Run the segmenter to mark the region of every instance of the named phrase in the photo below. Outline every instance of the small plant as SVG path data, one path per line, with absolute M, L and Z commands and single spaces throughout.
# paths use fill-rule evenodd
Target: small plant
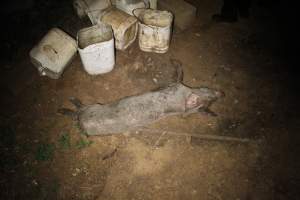
M 76 122 L 74 126 L 78 129 L 80 130 L 81 128 L 79 122 Z
M 84 136 L 87 136 L 87 134 L 81 127 L 79 123 L 76 123 L 75 126 L 79 131 L 80 134 Z
M 86 140 L 82 138 L 80 138 L 76 143 L 76 148 L 81 149 L 89 146 L 94 142 L 87 140 Z
M 59 146 L 64 149 L 69 149 L 71 147 L 70 136 L 68 133 L 65 133 L 61 135 L 58 141 L 59 142 Z
M 55 148 L 55 145 L 53 144 L 40 144 L 38 148 L 36 154 L 36 159 L 39 161 L 46 161 L 52 159 Z
M 81 129 L 80 132 L 80 134 L 84 136 L 88 136 L 88 134 L 86 133 L 87 132 Z

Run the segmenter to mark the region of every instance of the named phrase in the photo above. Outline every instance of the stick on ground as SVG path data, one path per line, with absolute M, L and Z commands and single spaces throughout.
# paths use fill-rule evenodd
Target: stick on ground
M 208 134 L 198 134 L 194 133 L 178 132 L 170 131 L 155 129 L 144 128 L 142 129 L 138 130 L 142 132 L 155 133 L 160 133 L 164 132 L 165 134 L 181 136 L 189 136 L 205 140 L 211 140 L 225 142 L 234 142 L 243 143 L 247 143 L 251 142 L 251 140 L 246 138 L 241 138 L 229 136 L 212 135 Z

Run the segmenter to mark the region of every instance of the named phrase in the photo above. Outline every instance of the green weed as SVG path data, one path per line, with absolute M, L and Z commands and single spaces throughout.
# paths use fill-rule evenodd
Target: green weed
M 89 146 L 94 142 L 87 140 L 86 140 L 82 138 L 80 138 L 76 143 L 76 148 L 81 149 Z
M 79 134 L 86 136 L 87 136 L 87 134 L 81 127 L 79 123 L 75 123 L 75 127 L 79 130 Z
M 53 157 L 54 152 L 55 148 L 55 145 L 53 144 L 40 144 L 37 150 L 36 155 L 36 159 L 39 161 L 44 161 L 51 160 Z
M 61 135 L 58 141 L 59 145 L 62 149 L 69 149 L 71 147 L 71 143 L 70 136 L 68 133 L 65 133 Z

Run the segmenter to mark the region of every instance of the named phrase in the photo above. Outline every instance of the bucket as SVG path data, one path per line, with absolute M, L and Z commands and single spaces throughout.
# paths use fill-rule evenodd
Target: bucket
M 150 0 L 150 8 L 153 9 L 157 9 L 157 0 Z
M 147 2 L 149 5 L 150 9 L 157 9 L 157 0 L 146 0 L 144 1 L 148 1 Z
M 137 35 L 138 27 L 137 19 L 134 17 L 116 8 L 111 7 L 105 10 L 100 18 L 100 22 L 105 23 L 111 25 L 114 33 L 115 41 L 115 45 L 118 50 L 124 50 L 129 46 L 135 41 Z
M 111 1 L 109 0 L 74 0 L 73 2 L 73 6 L 77 15 L 81 18 L 82 18 L 89 14 L 87 13 L 92 13 L 95 15 L 97 14 L 94 12 L 99 12 L 111 6 Z M 89 16 L 90 18 L 92 17 L 90 16 Z
M 67 65 L 71 62 L 72 59 L 75 55 L 77 51 L 77 47 L 76 42 L 73 38 L 61 30 L 57 28 L 52 28 L 42 39 L 30 52 L 31 60 L 34 66 L 36 66 L 41 76 L 47 76 L 54 79 L 58 79 Z
M 96 75 L 105 73 L 110 72 L 113 68 L 115 63 L 114 42 L 113 34 L 110 26 L 103 24 L 99 24 L 90 27 L 79 30 L 77 37 L 78 48 L 79 54 L 85 70 L 88 74 L 92 75 Z
M 141 50 L 147 52 L 164 53 L 168 51 L 171 36 L 173 16 L 170 12 L 166 11 L 162 11 L 150 9 L 137 9 L 132 12 L 136 15 L 139 20 L 139 46 Z
M 121 10 L 125 12 L 130 15 L 133 15 L 133 10 L 137 9 L 138 8 L 148 8 L 147 4 L 142 0 L 116 0 L 116 7 Z

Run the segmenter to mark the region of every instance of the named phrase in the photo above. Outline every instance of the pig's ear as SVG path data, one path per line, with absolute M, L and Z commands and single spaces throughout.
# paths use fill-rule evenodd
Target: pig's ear
M 199 96 L 197 94 L 191 93 L 191 95 L 190 93 L 186 99 L 185 106 L 187 111 L 188 110 L 189 110 L 201 107 L 201 105 L 199 105 Z
M 182 65 L 181 61 L 177 60 L 178 59 L 173 59 L 171 58 L 170 60 L 171 64 L 175 67 L 176 71 L 176 77 L 177 75 L 176 80 L 177 83 L 182 83 L 183 81 L 183 72 Z

